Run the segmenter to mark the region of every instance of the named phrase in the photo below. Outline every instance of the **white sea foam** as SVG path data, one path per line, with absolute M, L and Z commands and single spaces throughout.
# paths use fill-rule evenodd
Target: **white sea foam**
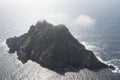
M 82 44 L 85 45 L 86 49 L 88 49 L 88 50 L 94 50 L 97 49 L 98 47 L 95 46 L 94 45 L 91 45 L 85 42 L 81 42 Z M 104 63 L 107 64 L 107 62 L 105 61 L 100 57 L 98 55 L 96 55 L 97 59 Z M 97 54 L 97 53 L 96 54 Z
M 111 71 L 114 73 L 120 73 L 120 68 L 112 63 L 117 63 L 115 62 L 120 61 L 119 59 L 113 59 L 108 61 L 104 61 L 103 59 L 98 56 L 97 55 L 97 59 L 101 61 L 103 63 L 114 66 L 115 68 L 116 69 Z
M 0 43 L 0 47 L 6 46 L 6 41 L 3 41 Z
M 102 63 L 109 64 L 101 58 L 102 57 L 96 56 L 98 60 L 102 62 Z
M 117 63 L 120 62 L 120 59 L 113 59 L 106 61 L 103 60 L 100 56 L 96 55 L 97 59 L 101 61 L 101 62 L 109 65 L 113 65 L 115 68 L 116 69 L 111 71 L 114 73 L 120 73 L 120 71 L 119 67 L 113 64 L 113 63 Z M 86 49 L 90 50 L 94 50 L 98 48 L 99 47 L 97 47 L 93 45 L 91 45 L 85 42 L 81 42 L 84 46 L 85 44 Z M 96 52 L 96 54 L 97 54 L 97 53 Z
M 79 42 L 81 43 L 87 48 L 85 49 L 92 50 L 98 48 L 95 46 L 82 41 L 83 42 Z
M 119 70 L 118 66 L 114 66 L 115 68 L 116 69 L 111 71 L 114 73 L 120 73 L 120 68 Z
M 119 59 L 113 59 L 108 61 L 104 61 L 103 59 L 98 56 L 96 57 L 102 62 L 106 64 L 111 65 L 115 67 L 115 70 L 112 70 L 113 73 L 120 73 L 120 71 L 119 67 L 113 64 L 114 63 L 118 62 L 119 61 L 120 61 Z
M 107 62 L 107 64 L 113 65 L 115 68 L 116 69 L 111 71 L 114 73 L 120 73 L 120 68 L 117 66 L 111 63 L 116 63 L 114 64 L 120 63 L 120 59 L 113 59 L 105 62 Z

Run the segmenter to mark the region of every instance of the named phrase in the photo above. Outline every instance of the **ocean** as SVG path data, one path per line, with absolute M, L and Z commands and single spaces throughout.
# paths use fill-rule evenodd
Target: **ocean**
M 83 28 L 83 27 L 76 30 L 71 30 L 71 32 L 78 40 L 80 42 L 85 45 L 85 47 L 89 50 L 93 51 L 97 58 L 99 59 L 103 62 L 107 64 L 111 64 L 115 66 L 116 68 L 116 70 L 104 69 L 105 70 L 95 71 L 97 72 L 86 69 L 83 69 L 78 72 L 67 72 L 63 75 L 58 74 L 55 72 L 42 67 L 38 64 L 29 60 L 27 63 L 23 64 L 17 59 L 17 55 L 15 54 L 10 54 L 6 51 L 8 51 L 8 48 L 5 43 L 7 38 L 15 36 L 18 36 L 26 32 L 29 28 L 29 26 L 27 27 L 21 27 L 11 26 L 8 24 L 3 25 L 2 23 L 0 26 L 0 80 L 120 80 L 120 17 L 96 17 L 96 25 L 95 23 L 94 27 L 88 28 Z

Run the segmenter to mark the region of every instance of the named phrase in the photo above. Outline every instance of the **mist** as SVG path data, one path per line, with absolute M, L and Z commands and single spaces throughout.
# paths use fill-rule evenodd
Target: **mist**
M 70 0 L 72 1 L 66 0 L 49 0 L 51 1 L 45 0 L 19 0 L 21 1 L 13 0 L 0 0 L 0 19 L 1 17 L 0 23 L 1 25 L 22 26 L 31 26 L 29 25 L 34 24 L 39 20 L 43 20 L 45 19 L 50 22 L 54 24 L 64 24 L 70 26 L 76 24 L 78 24 L 75 26 L 85 25 L 89 26 L 93 25 L 92 26 L 96 23 L 97 19 L 96 17 L 100 16 L 100 17 L 104 15 L 105 16 L 119 15 L 120 13 L 120 12 L 118 9 L 120 1 L 116 0 L 103 0 L 99 1 L 95 0 Z M 81 19 L 84 20 L 83 22 L 79 22 L 80 19 L 77 19 L 82 15 L 86 15 L 82 17 L 87 19 Z M 88 17 L 85 17 L 86 16 Z M 86 21 L 87 20 L 87 23 Z

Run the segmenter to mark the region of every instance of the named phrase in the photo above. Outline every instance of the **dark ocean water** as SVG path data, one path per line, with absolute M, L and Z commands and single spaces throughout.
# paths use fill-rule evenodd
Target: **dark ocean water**
M 5 40 L 10 37 L 14 36 L 18 36 L 26 32 L 27 31 L 29 26 L 27 27 L 18 27 L 7 25 L 0 25 L 0 80 L 120 80 L 120 69 L 119 71 L 120 65 L 120 19 L 118 16 L 117 18 L 113 17 L 99 17 L 97 18 L 96 19 L 96 23 L 94 27 L 88 28 L 80 28 L 76 30 L 73 30 L 71 31 L 74 36 L 82 43 L 86 46 L 87 49 L 94 51 L 95 55 L 102 61 L 108 64 L 113 64 L 116 68 L 116 70 L 112 71 L 108 69 L 97 71 L 98 72 L 91 71 L 87 69 L 80 70 L 80 71 L 76 73 L 74 72 L 68 72 L 64 74 L 66 75 L 60 75 L 55 72 L 49 70 L 45 68 L 43 68 L 35 62 L 29 61 L 27 63 L 23 64 L 17 59 L 17 55 L 15 54 L 8 54 L 7 51 L 8 49 L 5 43 Z

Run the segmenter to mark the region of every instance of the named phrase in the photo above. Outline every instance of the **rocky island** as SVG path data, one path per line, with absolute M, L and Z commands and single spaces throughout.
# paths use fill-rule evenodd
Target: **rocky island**
M 9 53 L 15 53 L 16 50 L 18 57 L 18 58 L 22 63 L 26 63 L 28 60 L 32 60 L 32 61 L 36 62 L 42 66 L 51 70 L 58 71 L 73 71 L 73 69 L 78 69 L 85 68 L 95 70 L 102 69 L 106 68 L 115 69 L 113 66 L 105 64 L 99 61 L 96 57 L 92 51 L 86 49 L 85 46 L 80 43 L 74 38 L 66 27 L 66 26 L 61 24 L 56 26 L 49 23 L 45 21 L 41 22 L 38 22 L 34 25 L 31 26 L 29 31 L 28 32 L 24 34 L 19 37 L 15 37 L 7 39 L 6 43 L 9 48 Z

